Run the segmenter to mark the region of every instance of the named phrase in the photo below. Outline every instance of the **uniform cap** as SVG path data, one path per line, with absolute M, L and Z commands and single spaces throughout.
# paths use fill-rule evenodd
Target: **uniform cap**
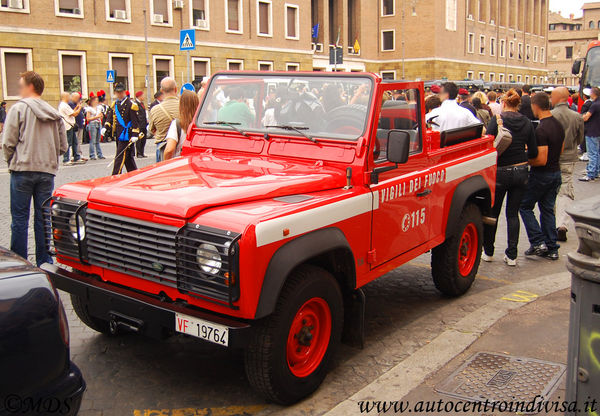
M 469 94 L 468 90 L 464 88 L 460 88 L 458 94 L 461 95 L 469 95 Z
M 135 93 L 135 97 L 138 98 L 144 94 L 144 92 L 140 90 Z
M 121 83 L 116 83 L 114 87 L 114 91 L 117 92 L 121 92 L 125 91 L 125 88 L 123 84 Z
M 437 94 L 441 92 L 441 90 L 440 86 L 436 85 L 432 85 L 430 89 L 431 92 L 435 94 Z

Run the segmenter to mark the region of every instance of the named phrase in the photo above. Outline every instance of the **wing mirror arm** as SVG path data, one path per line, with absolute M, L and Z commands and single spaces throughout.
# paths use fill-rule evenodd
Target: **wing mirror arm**
M 398 168 L 398 164 L 394 164 L 396 165 L 383 166 L 374 168 L 372 172 L 371 173 L 371 184 L 378 184 L 379 182 L 379 175 L 382 173 L 397 169 Z

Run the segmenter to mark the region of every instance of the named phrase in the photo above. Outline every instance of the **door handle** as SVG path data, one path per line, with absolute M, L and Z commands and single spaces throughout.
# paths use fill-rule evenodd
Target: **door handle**
M 424 197 L 432 193 L 432 191 L 431 189 L 427 189 L 423 191 L 416 194 L 417 197 Z

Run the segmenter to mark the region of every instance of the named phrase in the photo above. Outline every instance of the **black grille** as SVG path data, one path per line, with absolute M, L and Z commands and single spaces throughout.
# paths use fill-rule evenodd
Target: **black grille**
M 93 210 L 87 210 L 87 241 L 89 256 L 89 262 L 104 268 L 121 272 L 175 287 L 177 286 L 176 243 L 177 227 L 142 221 Z
M 84 263 L 87 259 L 87 249 L 85 243 L 85 233 L 82 235 L 77 231 L 85 220 L 87 202 L 77 201 L 58 197 L 50 199 L 43 204 L 46 236 L 47 245 L 49 253 L 53 255 L 58 252 L 60 255 L 78 259 Z
M 178 263 L 179 285 L 180 290 L 228 302 L 230 304 L 239 298 L 238 271 L 238 241 L 240 234 L 198 225 L 189 224 L 180 231 L 178 241 Z M 198 264 L 199 259 L 204 259 L 212 262 L 212 267 L 203 268 Z
M 224 303 L 235 309 L 233 302 L 239 299 L 238 241 L 240 234 L 193 224 L 189 224 L 181 228 L 138 220 L 94 210 L 86 210 L 86 245 L 90 263 L 108 269 L 139 277 L 177 288 L 183 293 Z M 198 258 L 207 258 L 213 261 L 212 266 L 203 271 L 198 262 Z M 197 251 L 202 244 L 207 245 L 205 251 Z M 212 259 L 218 255 L 219 260 Z

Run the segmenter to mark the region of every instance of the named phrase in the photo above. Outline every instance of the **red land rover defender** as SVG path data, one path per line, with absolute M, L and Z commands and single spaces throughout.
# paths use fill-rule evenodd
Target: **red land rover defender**
M 99 332 L 112 333 L 125 329 L 159 337 L 182 333 L 227 347 L 244 347 L 246 373 L 251 385 L 272 401 L 288 405 L 307 396 L 320 386 L 341 338 L 362 341 L 364 297 L 360 287 L 431 249 L 433 279 L 438 290 L 451 297 L 465 293 L 473 282 L 479 266 L 482 243 L 482 215 L 491 207 L 494 191 L 496 155 L 491 136 L 482 136 L 482 125 L 440 133 L 425 129 L 422 82 L 389 82 L 371 74 L 232 72 L 213 75 L 183 148 L 182 156 L 132 173 L 69 184 L 58 189 L 48 204 L 49 239 L 60 266 L 45 265 L 57 287 L 70 293 L 74 309 L 83 322 Z

